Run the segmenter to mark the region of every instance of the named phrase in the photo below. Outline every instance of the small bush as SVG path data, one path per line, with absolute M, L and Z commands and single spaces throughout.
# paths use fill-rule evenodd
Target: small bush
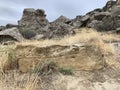
M 13 57 L 13 53 L 11 52 L 9 52 L 8 55 L 8 60 L 11 61 L 12 61 Z
M 73 73 L 71 68 L 59 68 L 60 73 L 61 73 L 65 75 L 72 75 Z
M 29 39 L 30 39 L 36 35 L 36 32 L 32 30 L 26 29 L 22 30 L 24 29 L 21 29 L 20 32 L 23 36 L 24 38 Z

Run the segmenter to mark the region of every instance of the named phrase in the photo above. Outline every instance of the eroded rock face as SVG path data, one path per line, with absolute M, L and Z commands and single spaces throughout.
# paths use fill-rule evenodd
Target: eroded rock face
M 47 62 L 47 60 L 52 60 L 52 61 L 57 63 L 59 67 L 70 67 L 75 70 L 88 70 L 86 71 L 98 70 L 104 68 L 106 64 L 105 62 L 106 62 L 102 52 L 100 48 L 92 46 L 91 45 L 87 46 L 86 45 L 81 47 L 81 46 L 74 45 L 70 46 L 65 45 L 65 46 L 60 45 L 56 45 L 44 47 L 27 46 L 24 46 L 18 45 L 14 51 L 15 59 L 16 60 L 18 60 L 18 63 L 17 63 L 19 67 L 17 68 L 22 72 L 28 72 L 36 66 L 42 66 L 43 62 Z M 30 51 L 31 49 L 32 51 L 32 52 Z
M 22 18 L 20 18 L 22 19 L 18 21 L 18 25 L 20 30 L 23 30 L 28 29 L 33 30 L 37 33 L 39 33 L 37 34 L 43 33 L 48 29 L 48 25 L 49 23 L 47 19 L 46 18 L 45 11 L 41 9 L 37 9 L 37 10 L 30 8 L 26 8 L 28 9 L 24 9 Z

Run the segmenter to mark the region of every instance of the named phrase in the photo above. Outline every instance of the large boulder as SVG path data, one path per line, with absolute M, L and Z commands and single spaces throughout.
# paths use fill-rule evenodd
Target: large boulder
M 82 16 L 75 16 L 77 17 L 73 19 L 71 23 L 72 26 L 76 28 L 85 27 L 86 27 L 87 24 L 90 19 L 90 15 L 86 15 Z
M 50 23 L 49 27 L 46 33 L 43 34 L 45 35 L 41 38 L 46 38 L 50 39 L 55 38 L 61 38 L 67 35 L 73 35 L 74 33 L 73 27 L 70 25 L 71 20 L 68 18 L 64 16 L 61 16 L 55 20 L 54 21 Z
M 92 28 L 94 28 L 98 31 L 110 31 L 115 29 L 114 26 L 113 22 L 113 18 L 111 16 L 107 17 L 106 17 L 102 19 L 103 20 L 95 23 L 94 24 Z
M 102 18 L 101 22 L 97 24 L 93 25 L 97 27 L 94 28 L 100 31 L 108 31 L 115 30 L 119 31 L 116 29 L 120 28 L 120 5 L 114 5 L 114 7 L 112 7 L 110 13 L 109 11 L 107 15 L 107 12 L 105 17 L 104 15 L 104 18 Z
M 9 41 L 19 41 L 19 42 L 24 40 L 23 36 L 19 33 L 18 29 L 14 27 L 15 28 L 6 29 L 2 31 L 0 31 L 0 43 L 3 43 Z
M 51 22 L 49 29 L 45 35 L 45 37 L 50 39 L 51 38 L 61 38 L 67 35 L 71 35 L 75 34 L 75 33 L 72 26 L 69 25 L 64 23 L 59 23 L 61 22 L 57 23 L 53 22 L 52 24 Z
M 82 16 L 81 15 L 77 15 L 79 16 L 76 16 L 76 18 L 72 19 L 71 25 L 77 28 L 81 27 L 82 23 L 81 20 Z
M 46 18 L 45 11 L 41 9 L 37 9 L 37 10 L 31 8 L 28 8 L 24 9 L 22 18 L 20 18 L 22 19 L 18 21 L 18 25 L 20 30 L 22 31 L 23 30 L 32 30 L 39 34 L 46 32 L 48 28 L 49 23 L 47 19 Z
M 99 21 L 103 20 L 104 17 L 107 17 L 111 15 L 110 12 L 101 12 L 94 14 L 94 20 L 99 20 Z

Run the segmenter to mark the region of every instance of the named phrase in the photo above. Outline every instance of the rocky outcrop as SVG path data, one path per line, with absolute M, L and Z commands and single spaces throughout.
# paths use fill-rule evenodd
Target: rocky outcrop
M 26 39 L 35 38 L 33 39 L 37 38 L 37 40 L 41 39 L 42 38 L 58 38 L 66 36 L 64 35 L 69 35 L 73 34 L 72 28 L 73 27 L 67 24 L 70 22 L 70 19 L 66 18 L 65 16 L 61 16 L 57 19 L 54 21 L 50 23 L 48 21 L 46 18 L 46 16 L 44 10 L 38 9 L 37 10 L 33 9 L 26 9 L 23 11 L 23 15 L 21 20 L 19 21 L 18 22 L 18 26 L 20 31 L 22 35 L 26 37 L 24 33 L 25 30 L 25 33 L 31 31 L 29 32 L 33 31 L 31 32 L 35 31 L 33 32 L 35 33 L 32 38 L 31 36 L 28 38 Z
M 83 27 L 87 27 L 94 28 L 95 25 L 92 24 L 95 24 L 103 20 L 103 18 L 107 17 L 111 15 L 109 11 L 103 11 L 103 9 L 98 9 L 100 8 L 96 9 L 92 11 L 87 13 L 86 15 L 82 16 L 78 16 L 74 19 L 72 21 L 72 25 L 77 28 Z
M 18 29 L 16 28 L 9 28 L 11 29 L 6 29 L 0 32 L 0 43 L 3 43 L 9 41 L 19 41 L 19 42 L 24 40 L 24 39 L 21 34 L 20 34 Z
M 109 11 L 110 15 L 105 16 L 101 21 L 100 23 L 96 24 L 95 23 L 96 27 L 94 28 L 100 31 L 105 31 L 118 30 L 119 27 L 120 29 L 120 6 L 119 5 L 115 5 L 117 6 L 112 7 L 110 13 Z
M 75 34 L 74 30 L 72 29 L 77 28 L 85 27 L 92 28 L 93 28 L 97 30 L 98 31 L 106 31 L 115 30 L 120 27 L 119 23 L 120 21 L 119 16 L 119 5 L 116 5 L 116 1 L 108 1 L 104 7 L 103 8 L 99 8 L 89 12 L 85 15 L 82 16 L 80 15 L 73 19 L 70 19 L 64 16 L 60 16 L 59 18 L 54 21 L 49 23 L 46 17 L 44 10 L 39 9 L 35 10 L 36 9 L 31 9 L 29 8 L 24 10 L 23 13 L 22 19 L 18 22 L 18 25 L 20 32 L 25 31 L 25 33 L 30 31 L 32 34 L 34 31 L 34 35 L 30 35 L 30 37 L 26 39 L 37 38 L 37 40 L 40 40 L 42 38 L 50 38 L 48 39 L 55 38 L 59 38 L 63 37 L 67 35 L 71 35 Z M 24 36 L 23 33 L 22 35 Z
M 50 39 L 51 38 L 61 38 L 67 35 L 71 35 L 75 34 L 75 33 L 72 26 L 61 22 L 52 22 L 50 25 L 49 30 L 46 32 L 45 37 Z
M 118 5 L 116 5 L 116 1 L 108 1 L 106 5 L 102 8 L 101 9 L 99 8 L 87 13 L 86 15 L 82 16 L 78 16 L 74 19 L 72 20 L 72 24 L 70 24 L 74 27 L 79 28 L 84 27 L 93 28 L 97 30 L 98 31 L 105 31 L 118 30 L 119 27 L 120 29 L 120 6 Z
M 109 0 L 103 8 L 99 8 L 89 12 L 85 15 L 81 16 L 81 15 L 76 16 L 76 18 L 72 19 L 70 19 L 64 16 L 61 16 L 54 21 L 53 22 L 49 22 L 46 18 L 45 11 L 41 9 L 37 9 L 37 10 L 30 8 L 28 8 L 24 9 L 22 19 L 18 21 L 18 25 L 8 24 L 5 26 L 0 26 L 0 31 L 10 28 L 14 27 L 18 28 L 20 32 L 23 36 L 24 38 L 29 39 L 38 39 L 36 40 L 45 39 L 60 38 L 65 36 L 68 35 L 74 35 L 75 33 L 76 32 L 72 29 L 84 27 L 93 28 L 97 30 L 98 31 L 106 31 L 117 30 L 117 33 L 120 26 L 120 5 L 115 3 L 117 2 Z
M 37 10 L 31 8 L 27 8 L 25 9 L 24 9 L 22 18 L 20 18 L 22 19 L 18 21 L 18 25 L 20 30 L 27 30 L 25 29 L 30 30 L 32 30 L 36 32 L 38 34 L 40 34 L 46 32 L 48 28 L 49 24 L 48 20 L 46 18 L 45 11 L 41 9 L 37 9 Z

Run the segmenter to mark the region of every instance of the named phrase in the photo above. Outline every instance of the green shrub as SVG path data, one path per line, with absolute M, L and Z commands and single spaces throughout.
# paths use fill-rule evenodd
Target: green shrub
M 36 35 L 36 32 L 32 30 L 26 29 L 22 30 L 24 29 L 21 29 L 20 32 L 23 36 L 24 38 L 29 39 L 30 39 Z
M 11 52 L 9 52 L 8 55 L 8 60 L 11 61 L 12 61 L 13 57 L 13 53 Z
M 59 68 L 60 73 L 64 74 L 65 75 L 72 75 L 73 73 L 72 69 L 70 68 Z

